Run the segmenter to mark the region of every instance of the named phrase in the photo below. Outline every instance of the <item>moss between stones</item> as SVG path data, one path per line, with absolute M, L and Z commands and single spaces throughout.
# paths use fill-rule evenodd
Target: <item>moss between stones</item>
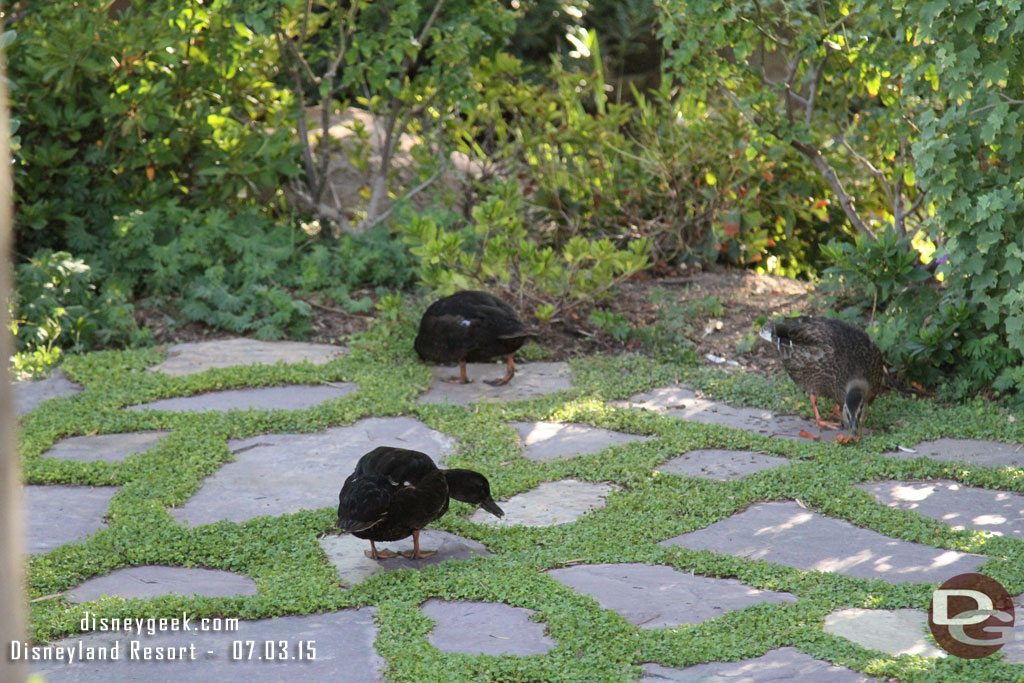
M 925 460 L 890 460 L 879 455 L 895 447 L 946 436 L 1024 442 L 1024 415 L 1011 422 L 1003 408 L 979 401 L 950 409 L 928 401 L 882 396 L 869 417 L 876 434 L 851 447 L 773 439 L 722 427 L 696 424 L 603 403 L 680 379 L 723 401 L 810 413 L 809 406 L 791 382 L 662 363 L 639 357 L 581 359 L 573 362 L 573 390 L 510 404 L 487 402 L 465 408 L 413 402 L 430 381 L 429 370 L 415 361 L 409 328 L 382 324 L 349 341 L 351 354 L 328 363 L 215 369 L 182 378 L 144 372 L 164 356 L 153 349 L 69 356 L 62 367 L 85 391 L 49 402 L 22 418 L 20 448 L 27 482 L 123 486 L 110 502 L 107 530 L 33 558 L 28 567 L 30 598 L 47 597 L 117 568 L 150 563 L 236 571 L 257 581 L 259 595 L 232 598 L 162 597 L 147 601 L 112 599 L 74 605 L 54 596 L 31 604 L 31 637 L 40 642 L 74 634 L 85 610 L 99 617 L 224 616 L 254 619 L 376 605 L 379 634 L 375 646 L 388 663 L 388 677 L 397 680 L 630 680 L 641 676 L 644 661 L 679 667 L 708 661 L 745 659 L 782 646 L 794 646 L 811 656 L 875 676 L 920 680 L 1024 680 L 1024 666 L 1008 665 L 998 655 L 982 660 L 929 660 L 870 651 L 821 631 L 825 615 L 840 607 L 927 609 L 933 585 L 897 584 L 792 569 L 708 552 L 656 545 L 658 541 L 717 522 L 757 501 L 798 499 L 807 507 L 899 539 L 989 556 L 982 570 L 1015 594 L 1024 591 L 1024 541 L 959 531 L 915 513 L 884 507 L 853 484 L 883 478 L 946 478 L 972 485 L 1024 492 L 1024 472 Z M 372 577 L 344 592 L 316 537 L 333 532 L 334 509 L 192 527 L 176 525 L 166 507 L 183 504 L 218 467 L 232 459 L 225 440 L 269 432 L 310 432 L 372 416 L 411 415 L 459 440 L 459 449 L 447 462 L 486 472 L 496 497 L 506 498 L 543 482 L 566 478 L 618 484 L 605 507 L 567 525 L 549 528 L 492 528 L 468 522 L 469 506 L 459 503 L 435 526 L 485 543 L 496 555 Z M 754 587 L 796 594 L 797 604 L 758 605 L 698 624 L 658 630 L 643 630 L 543 573 L 571 563 L 658 563 L 708 576 L 736 578 Z M 416 606 L 429 598 L 495 601 L 537 610 L 558 645 L 547 654 L 527 657 L 474 656 L 439 652 L 425 638 L 431 624 Z M 359 382 L 358 392 L 307 410 L 188 414 L 122 411 L 122 407 L 162 398 L 241 387 L 340 381 Z M 532 462 L 520 457 L 509 421 L 566 420 L 655 438 L 567 460 Z M 678 453 L 701 448 L 750 449 L 788 458 L 791 464 L 726 483 L 660 473 L 657 465 Z M 115 463 L 62 461 L 41 456 L 58 440 L 67 436 L 156 429 L 175 430 L 152 450 Z

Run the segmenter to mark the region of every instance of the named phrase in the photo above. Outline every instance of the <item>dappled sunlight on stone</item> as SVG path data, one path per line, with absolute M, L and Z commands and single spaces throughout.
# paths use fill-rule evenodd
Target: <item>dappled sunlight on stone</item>
M 943 522 L 958 530 L 968 528 L 996 536 L 1024 537 L 1024 495 L 1019 493 L 972 487 L 948 479 L 924 482 L 910 481 L 884 481 L 859 484 L 858 487 L 868 492 L 885 505 L 907 509 Z
M 481 509 L 476 510 L 470 518 L 473 522 L 496 526 L 517 526 L 543 527 L 569 523 L 578 519 L 589 511 L 603 507 L 609 494 L 618 488 L 610 484 L 585 482 L 570 479 L 553 482 L 545 482 L 530 490 L 512 497 L 506 501 L 497 501 L 506 514 L 500 519 Z
M 795 502 L 757 503 L 744 511 L 702 529 L 662 541 L 662 545 L 678 545 L 697 550 L 703 549 L 810 570 L 830 571 L 863 578 L 877 578 L 892 582 L 908 581 L 918 583 L 944 580 L 953 575 L 976 570 L 987 558 L 887 537 L 874 531 L 803 509 Z
M 510 425 L 515 429 L 524 448 L 523 456 L 530 460 L 545 461 L 560 457 L 572 457 L 599 452 L 611 446 L 649 440 L 650 437 L 632 435 L 584 425 L 547 422 L 515 422 Z
M 821 431 L 812 420 L 786 415 L 777 415 L 765 409 L 734 406 L 699 396 L 691 387 L 681 384 L 658 388 L 631 396 L 628 400 L 611 402 L 613 406 L 644 409 L 689 421 L 726 426 L 755 432 L 768 436 L 775 436 L 799 440 L 801 431 L 820 436 Z
M 579 592 L 595 598 L 603 608 L 613 610 L 632 623 L 646 629 L 662 628 L 691 623 L 700 623 L 731 611 L 762 603 L 796 602 L 796 597 L 788 593 L 759 590 L 732 579 L 722 579 L 695 575 L 666 566 L 626 563 L 612 564 L 581 565 L 548 571 L 548 575 Z
M 825 617 L 825 632 L 846 638 L 864 647 L 894 655 L 916 655 L 924 657 L 945 657 L 946 653 L 940 649 L 926 635 L 928 619 L 926 611 L 911 609 L 885 610 L 872 610 L 860 608 L 848 608 L 835 611 Z

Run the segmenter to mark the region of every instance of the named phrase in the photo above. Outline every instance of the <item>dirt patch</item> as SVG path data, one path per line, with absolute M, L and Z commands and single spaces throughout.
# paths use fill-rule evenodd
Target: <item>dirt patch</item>
M 766 344 L 756 343 L 748 350 L 741 352 L 736 348 L 758 330 L 752 325 L 758 316 L 790 313 L 794 311 L 813 312 L 808 282 L 738 270 L 718 269 L 709 271 L 692 271 L 681 277 L 630 280 L 622 284 L 611 299 L 570 309 L 550 324 L 539 324 L 527 309 L 519 311 L 522 319 L 539 330 L 537 342 L 547 352 L 549 360 L 566 360 L 573 357 L 598 353 L 614 354 L 629 351 L 644 352 L 640 341 L 618 341 L 589 320 L 592 311 L 601 310 L 622 314 L 633 328 L 652 325 L 658 321 L 658 308 L 652 301 L 652 294 L 657 288 L 666 291 L 666 302 L 677 302 L 683 306 L 716 297 L 721 303 L 721 315 L 712 315 L 699 309 L 686 318 L 689 330 L 686 336 L 694 344 L 699 355 L 706 360 L 708 354 L 754 371 L 778 372 L 775 355 Z M 180 324 L 180 314 L 167 308 L 141 306 L 136 313 L 136 322 L 152 331 L 156 343 L 163 344 L 227 338 L 239 335 L 198 323 Z M 351 334 L 364 331 L 375 318 L 371 313 L 349 313 L 331 302 L 318 299 L 306 299 L 313 308 L 311 342 L 335 343 Z M 365 295 L 377 299 L 372 290 L 353 292 L 355 298 Z
M 747 350 L 737 350 L 757 330 L 753 322 L 760 316 L 795 312 L 813 312 L 810 297 L 811 285 L 803 281 L 740 270 L 724 269 L 708 271 L 697 271 L 681 277 L 629 281 L 620 286 L 615 296 L 594 306 L 581 307 L 566 314 L 563 319 L 549 326 L 541 326 L 542 334 L 538 342 L 560 360 L 577 355 L 595 353 L 614 353 L 640 350 L 641 344 L 636 341 L 617 341 L 589 321 L 590 313 L 596 309 L 622 314 L 636 328 L 655 324 L 658 319 L 658 307 L 652 300 L 652 293 L 658 289 L 665 291 L 664 304 L 676 303 L 686 310 L 688 304 L 695 304 L 685 316 L 689 329 L 686 338 L 694 344 L 699 355 L 706 360 L 709 354 L 727 362 L 732 361 L 748 369 L 775 372 L 775 355 L 767 345 L 757 343 Z M 721 305 L 720 315 L 703 311 L 710 297 L 716 297 Z

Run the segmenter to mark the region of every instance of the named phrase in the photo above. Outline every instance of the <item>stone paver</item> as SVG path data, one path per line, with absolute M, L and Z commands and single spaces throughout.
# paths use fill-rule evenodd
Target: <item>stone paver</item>
M 813 421 L 794 416 L 778 415 L 764 409 L 733 406 L 699 397 L 693 389 L 685 385 L 673 385 L 634 395 L 626 401 L 612 401 L 611 405 L 644 409 L 690 421 L 720 425 L 756 432 L 769 436 L 798 439 L 801 430 L 829 439 L 836 431 L 819 429 Z
M 436 554 L 426 558 L 413 560 L 403 557 L 381 560 L 374 560 L 365 556 L 364 552 L 370 548 L 369 542 L 348 534 L 325 536 L 318 541 L 330 561 L 337 569 L 339 581 L 348 589 L 375 574 L 404 569 L 415 570 L 438 564 L 447 560 L 462 560 L 491 554 L 483 544 L 440 530 L 427 529 L 420 533 L 421 550 L 435 550 Z M 388 549 L 399 552 L 413 549 L 413 541 L 410 537 L 399 541 L 377 544 L 378 549 Z
M 354 383 L 332 383 L 317 385 L 293 385 L 273 387 L 251 388 L 205 393 L 192 396 L 163 399 L 144 404 L 130 406 L 124 409 L 131 411 L 158 410 L 177 412 L 198 412 L 261 409 L 273 409 L 296 410 L 309 408 L 329 400 L 346 396 L 357 389 L 358 385 Z
M 385 661 L 377 654 L 373 644 L 376 634 L 372 607 L 327 613 L 240 622 L 236 631 L 200 631 L 201 623 L 190 615 L 190 632 L 158 631 L 155 635 L 100 632 L 50 643 L 51 647 L 73 648 L 76 658 L 71 664 L 59 661 L 32 662 L 32 671 L 43 675 L 48 683 L 119 681 L 245 681 L 249 683 L 275 683 L 294 680 L 374 683 L 384 680 Z M 78 641 L 86 649 L 98 654 L 101 648 L 108 653 L 117 642 L 118 660 L 78 660 Z M 165 660 L 140 660 L 149 647 L 149 656 L 156 657 L 158 647 Z M 170 659 L 169 655 L 184 655 L 183 659 Z
M 431 599 L 421 605 L 421 610 L 436 623 L 428 636 L 429 643 L 443 651 L 471 654 L 506 655 L 525 655 L 544 654 L 556 644 L 545 632 L 545 624 L 528 619 L 537 611 L 496 603 L 472 602 L 459 602 Z
M 57 368 L 53 370 L 47 378 L 39 380 L 32 380 L 12 383 L 16 415 L 21 415 L 30 411 L 42 402 L 53 398 L 71 395 L 82 391 L 82 387 L 71 381 L 61 369 Z
M 1015 664 L 1024 664 L 1024 636 L 1021 635 L 1021 627 L 1024 622 L 1024 593 L 1013 598 L 1016 619 L 1015 624 L 1015 632 L 1016 638 L 1013 642 L 1005 644 L 1001 650 L 1006 661 Z
M 467 375 L 473 381 L 469 384 L 453 384 L 443 380 L 458 374 L 458 367 L 444 366 L 431 366 L 433 380 L 429 389 L 417 400 L 421 403 L 450 403 L 454 405 L 464 405 L 485 399 L 492 401 L 509 401 L 527 399 L 571 388 L 570 370 L 566 362 L 530 362 L 516 365 L 516 375 L 507 385 L 493 388 L 482 380 L 501 378 L 505 372 L 505 363 L 467 363 Z
M 48 485 L 24 486 L 24 504 L 27 539 L 26 547 L 29 553 L 43 553 L 65 544 L 82 540 L 106 525 L 103 519 L 111 499 L 120 487 L 96 487 Z
M 658 468 L 661 472 L 677 474 L 721 481 L 738 479 L 759 471 L 789 464 L 787 459 L 754 452 L 713 449 L 702 449 L 688 452 L 670 459 Z
M 1024 535 L 1024 494 L 972 487 L 954 481 L 937 480 L 933 481 L 887 481 L 861 484 L 857 486 L 872 494 L 878 501 L 889 506 L 912 510 L 947 524 L 956 529 L 968 528 L 988 532 L 996 535 L 1020 538 Z
M 785 647 L 769 651 L 762 656 L 736 662 L 711 662 L 680 669 L 674 669 L 655 664 L 643 665 L 646 674 L 641 681 L 670 681 L 684 683 L 781 683 L 785 681 L 795 681 L 839 683 L 865 683 L 881 680 L 813 658 L 792 647 Z
M 848 639 L 866 648 L 897 655 L 905 654 L 929 657 L 945 657 L 946 653 L 935 645 L 934 641 L 925 635 L 928 631 L 928 617 L 926 612 L 914 609 L 876 610 L 857 608 L 845 608 L 833 612 L 825 617 L 824 631 Z
M 944 438 L 932 441 L 922 442 L 910 447 L 915 452 L 911 453 L 899 450 L 882 454 L 888 457 L 903 459 L 910 459 L 925 457 L 943 461 L 961 461 L 984 467 L 1005 467 L 1024 468 L 1024 444 L 1010 444 L 994 441 Z
M 698 550 L 703 549 L 810 570 L 840 573 L 855 577 L 884 580 L 893 583 L 906 581 L 916 583 L 941 582 L 957 574 L 975 571 L 988 558 L 895 539 L 841 520 L 827 517 L 803 508 L 795 502 L 757 503 L 744 511 L 707 527 L 663 541 L 662 545 L 677 545 Z
M 100 599 L 103 595 L 116 596 L 127 599 L 134 598 L 147 599 L 167 594 L 212 596 L 254 595 L 258 592 L 255 582 L 250 578 L 227 571 L 218 570 L 150 565 L 115 570 L 109 574 L 90 579 L 66 593 L 65 597 L 71 602 L 78 603 Z
M 379 446 L 392 446 L 423 451 L 438 461 L 453 450 L 455 443 L 450 437 L 428 428 L 417 420 L 405 417 L 363 419 L 347 427 L 336 427 L 312 434 L 267 434 L 228 442 L 229 448 L 237 454 L 237 461 L 225 465 L 205 480 L 199 491 L 180 508 L 172 509 L 172 515 L 180 521 L 186 520 L 193 525 L 225 520 L 240 522 L 260 516 L 294 513 L 301 509 L 336 508 L 340 489 L 361 456 Z
M 568 523 L 574 521 L 589 511 L 603 507 L 609 494 L 617 488 L 609 484 L 584 482 L 570 479 L 541 483 L 535 488 L 498 503 L 506 515 L 500 519 L 481 509 L 476 510 L 469 519 L 474 522 L 489 525 L 543 527 Z
M 163 362 L 149 368 L 149 372 L 160 372 L 178 376 L 201 372 L 209 369 L 260 364 L 272 365 L 278 363 L 293 364 L 307 361 L 314 364 L 322 364 L 344 355 L 349 350 L 339 346 L 288 341 L 271 342 L 240 338 L 177 344 L 168 348 L 167 358 Z
M 570 457 L 598 452 L 610 446 L 649 440 L 650 437 L 627 434 L 585 425 L 544 422 L 515 422 L 510 424 L 516 431 L 524 448 L 523 456 L 533 461 L 546 461 L 561 457 Z
M 548 571 L 550 576 L 578 592 L 594 597 L 603 608 L 613 610 L 632 623 L 647 629 L 661 628 L 690 623 L 696 624 L 754 604 L 796 602 L 796 597 L 788 593 L 760 590 L 746 585 L 734 579 L 719 579 L 680 572 L 668 566 L 628 563 L 617 564 L 580 565 Z
M 43 456 L 82 462 L 90 462 L 99 461 L 116 462 L 133 453 L 143 453 L 149 450 L 159 441 L 172 432 L 163 430 L 71 437 L 58 442 Z

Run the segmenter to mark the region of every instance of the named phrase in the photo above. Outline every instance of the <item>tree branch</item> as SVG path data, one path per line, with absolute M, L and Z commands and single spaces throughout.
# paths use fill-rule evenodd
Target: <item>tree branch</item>
M 793 138 L 789 143 L 809 159 L 819 171 L 836 196 L 848 219 L 859 232 L 875 239 L 875 234 L 865 222 L 861 219 L 854 206 L 853 198 L 845 191 L 839 178 L 835 171 L 818 149 Z
M 805 109 L 805 114 L 804 121 L 805 125 L 810 126 L 812 119 L 814 105 L 817 93 L 817 89 L 823 74 L 824 69 L 829 53 L 827 49 L 821 60 L 815 68 L 811 82 Z

